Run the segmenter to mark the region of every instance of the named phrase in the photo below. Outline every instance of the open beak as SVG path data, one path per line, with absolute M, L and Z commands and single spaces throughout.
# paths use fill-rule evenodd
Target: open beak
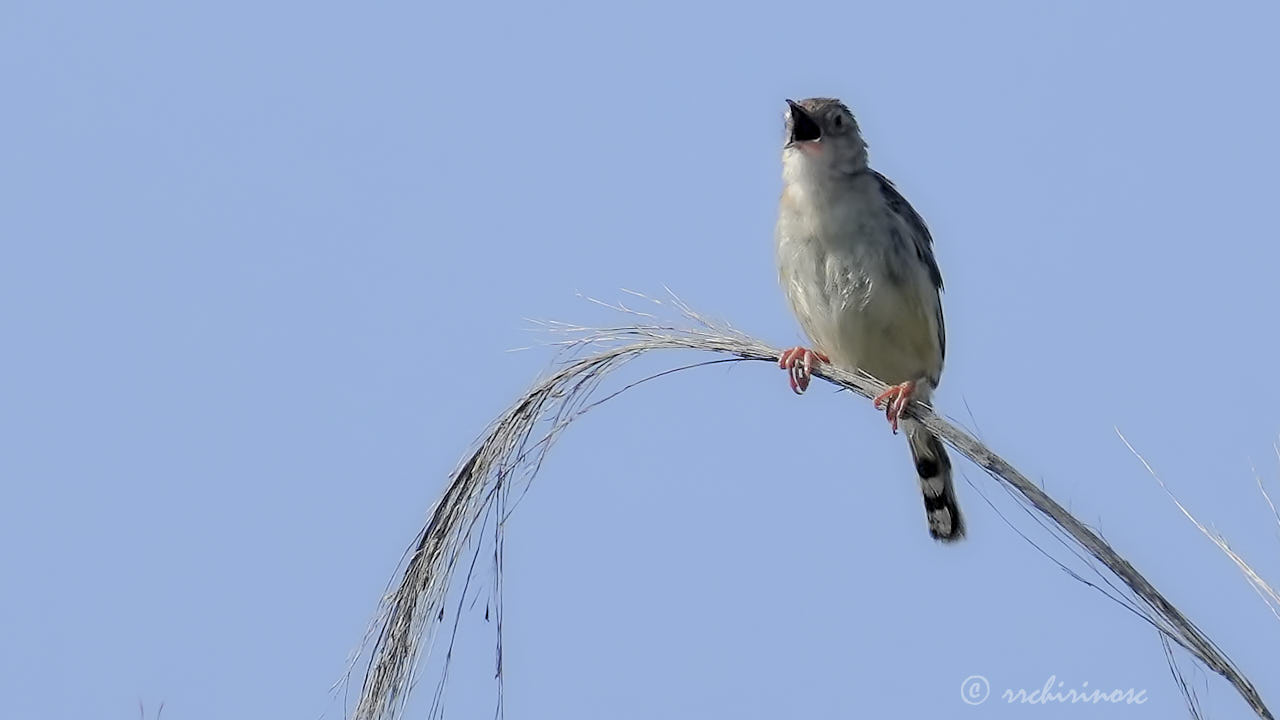
M 790 143 L 799 143 L 821 140 L 821 132 L 818 124 L 801 106 L 792 100 L 785 100 L 789 106 L 792 122 Z

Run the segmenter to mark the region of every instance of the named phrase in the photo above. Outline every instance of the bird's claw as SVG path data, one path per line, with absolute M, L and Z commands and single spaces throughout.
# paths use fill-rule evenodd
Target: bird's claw
M 894 433 L 898 432 L 900 419 L 910 401 L 915 388 L 915 382 L 908 381 L 888 388 L 873 400 L 873 406 L 878 410 L 883 405 L 888 420 Z
M 788 371 L 788 378 L 791 389 L 797 394 L 803 394 L 809 385 L 815 360 L 826 363 L 830 362 L 829 357 L 821 352 L 797 346 L 783 352 L 779 360 L 779 367 Z

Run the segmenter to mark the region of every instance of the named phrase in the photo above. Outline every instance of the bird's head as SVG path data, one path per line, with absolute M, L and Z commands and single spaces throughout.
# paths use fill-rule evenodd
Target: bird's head
M 799 101 L 787 100 L 788 108 L 785 122 L 786 138 L 783 150 L 784 172 L 816 177 L 855 174 L 867 168 L 867 146 L 860 133 L 856 120 L 846 105 L 834 98 L 811 98 Z

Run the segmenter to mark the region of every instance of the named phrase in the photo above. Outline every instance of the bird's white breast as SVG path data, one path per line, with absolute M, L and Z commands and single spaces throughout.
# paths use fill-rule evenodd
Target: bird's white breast
M 915 267 L 896 267 L 892 242 L 902 242 L 902 228 L 895 228 L 896 217 L 886 211 L 878 183 L 869 175 L 843 179 L 837 184 L 810 171 L 804 163 L 788 164 L 776 235 L 780 281 L 795 314 L 813 343 L 837 364 L 848 369 L 859 368 L 887 382 L 899 382 L 939 372 L 933 324 L 917 287 L 923 279 L 903 275 L 916 272 Z

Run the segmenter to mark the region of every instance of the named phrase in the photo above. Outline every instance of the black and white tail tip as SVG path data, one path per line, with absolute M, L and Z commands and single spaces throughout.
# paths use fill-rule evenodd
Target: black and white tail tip
M 963 519 L 958 506 L 952 481 L 952 467 L 948 456 L 940 440 L 934 435 L 922 427 L 916 426 L 908 428 L 908 438 L 913 460 L 918 476 L 925 507 L 929 531 L 932 537 L 943 542 L 953 542 L 962 539 L 965 531 Z

